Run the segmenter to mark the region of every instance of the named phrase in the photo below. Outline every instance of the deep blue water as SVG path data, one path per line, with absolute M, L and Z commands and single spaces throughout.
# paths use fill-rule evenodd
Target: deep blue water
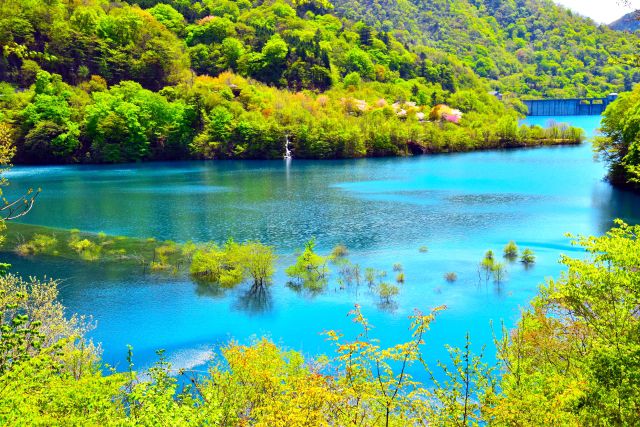
M 579 255 L 564 236 L 566 232 L 592 234 L 605 232 L 618 217 L 634 223 L 640 222 L 640 197 L 613 189 L 603 181 L 604 166 L 594 161 L 589 143 L 580 146 L 482 152 L 415 157 L 332 161 L 255 161 L 199 162 L 106 166 L 16 167 L 8 174 L 14 191 L 31 186 L 43 187 L 42 197 L 25 222 L 113 234 L 187 241 L 258 239 L 275 246 L 282 256 L 273 287 L 263 299 L 250 298 L 244 287 L 221 295 L 181 277 L 145 276 L 118 267 L 59 260 L 25 260 L 6 255 L 19 273 L 61 278 L 61 297 L 70 312 L 93 315 L 99 324 L 92 337 L 103 344 L 105 361 L 123 368 L 127 343 L 134 346 L 138 368 L 147 366 L 155 359 L 154 350 L 166 348 L 169 358 L 181 367 L 200 365 L 212 347 L 233 338 L 245 342 L 255 336 L 268 335 L 278 342 L 311 355 L 331 352 L 321 332 L 336 328 L 351 336 L 357 331 L 346 315 L 358 302 L 384 344 L 392 344 L 409 337 L 407 317 L 417 308 L 425 311 L 443 304 L 449 308 L 439 316 L 427 338 L 426 359 L 432 362 L 446 357 L 444 344 L 461 345 L 468 330 L 476 347 L 491 343 L 490 321 L 512 326 L 520 311 L 536 293 L 539 284 L 562 271 L 557 261 L 561 253 Z M 328 252 L 337 242 L 350 248 L 350 259 L 364 267 L 385 268 L 393 279 L 392 264 L 401 262 L 407 279 L 393 307 L 383 307 L 364 285 L 359 291 L 340 291 L 334 281 L 326 293 L 314 296 L 297 294 L 285 286 L 284 267 L 293 261 L 292 253 L 314 235 L 321 251 Z M 500 286 L 479 283 L 476 265 L 488 248 L 500 253 L 509 239 L 534 250 L 539 258 L 534 268 L 527 270 L 517 263 L 508 266 L 508 280 Z M 598 124 L 598 117 L 565 118 L 593 135 Z M 460 278 L 455 284 L 446 284 L 443 274 L 454 270 Z M 428 254 L 418 252 L 423 244 L 429 247 Z M 544 124 L 547 118 L 535 118 L 535 123 Z

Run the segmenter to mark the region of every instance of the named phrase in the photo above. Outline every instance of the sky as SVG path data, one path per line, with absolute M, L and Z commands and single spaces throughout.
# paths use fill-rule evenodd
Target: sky
M 599 23 L 610 23 L 616 20 L 625 14 L 633 10 L 632 8 L 621 6 L 619 0 L 555 0 L 555 2 L 565 6 L 585 16 L 587 16 Z M 632 0 L 631 3 L 635 8 L 640 9 L 640 0 Z

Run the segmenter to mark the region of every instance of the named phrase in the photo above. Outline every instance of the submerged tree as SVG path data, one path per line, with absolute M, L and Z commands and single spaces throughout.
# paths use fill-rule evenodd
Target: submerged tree
M 536 257 L 534 253 L 531 249 L 527 248 L 522 252 L 521 258 L 521 262 L 526 266 L 529 266 L 535 263 L 536 259 Z
M 329 271 L 327 264 L 328 258 L 320 255 L 315 252 L 316 241 L 313 238 L 305 244 L 305 250 L 298 256 L 295 264 L 286 269 L 286 273 L 292 280 L 294 285 L 316 291 L 324 289 L 327 283 Z
M 399 294 L 399 288 L 396 286 L 386 282 L 384 282 L 379 284 L 378 289 L 378 294 L 383 303 L 387 303 L 387 304 L 391 302 L 392 298 Z
M 511 241 L 504 247 L 503 252 L 504 258 L 505 258 L 510 261 L 513 261 L 517 259 L 518 255 L 518 248 L 515 242 Z
M 193 254 L 190 269 L 191 274 L 196 278 L 218 284 L 227 288 L 234 287 L 247 280 L 251 281 L 253 287 L 263 287 L 269 284 L 275 271 L 274 265 L 277 258 L 272 248 L 256 241 L 252 241 L 241 244 L 230 240 L 222 247 L 212 244 L 197 250 Z

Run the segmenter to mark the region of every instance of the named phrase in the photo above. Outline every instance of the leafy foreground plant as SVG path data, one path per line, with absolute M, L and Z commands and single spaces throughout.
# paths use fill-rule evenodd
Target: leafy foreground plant
M 640 290 L 640 226 L 629 226 L 618 220 L 617 226 L 602 237 L 578 237 L 573 244 L 585 248 L 588 254 L 587 259 L 575 259 L 563 256 L 561 262 L 567 269 L 558 280 L 551 280 L 540 289 L 540 294 L 533 302 L 531 308 L 524 312 L 516 330 L 504 335 L 498 346 L 503 373 L 500 385 L 502 391 L 490 413 L 489 420 L 498 425 L 637 425 L 640 421 L 640 322 L 639 312 Z

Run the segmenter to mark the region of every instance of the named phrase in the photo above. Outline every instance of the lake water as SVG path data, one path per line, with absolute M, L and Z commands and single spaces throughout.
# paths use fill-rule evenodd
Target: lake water
M 178 367 L 200 366 L 215 346 L 233 338 L 243 342 L 265 334 L 283 345 L 313 355 L 332 351 L 321 332 L 336 328 L 351 337 L 357 330 L 346 315 L 358 302 L 384 344 L 393 344 L 409 337 L 407 317 L 417 308 L 425 311 L 440 305 L 447 305 L 427 337 L 426 358 L 432 362 L 446 357 L 445 344 L 460 345 L 467 330 L 476 348 L 491 343 L 491 321 L 512 326 L 520 311 L 536 293 L 539 284 L 562 271 L 557 261 L 561 253 L 579 255 L 564 236 L 565 232 L 592 234 L 606 232 L 615 217 L 640 223 L 640 197 L 613 189 L 603 181 L 604 165 L 594 162 L 590 144 L 575 146 L 413 157 L 332 161 L 233 161 L 101 166 L 16 167 L 8 174 L 14 191 L 32 186 L 44 188 L 37 205 L 24 221 L 29 223 L 121 235 L 193 241 L 258 239 L 276 247 L 281 259 L 271 292 L 258 298 L 247 295 L 245 287 L 222 294 L 195 284 L 186 277 L 145 276 L 113 266 L 61 260 L 21 259 L 5 253 L 18 273 L 61 278 L 61 298 L 70 311 L 93 315 L 99 324 L 92 337 L 103 344 L 105 361 L 124 369 L 127 343 L 133 345 L 138 369 L 153 363 L 156 349 L 163 349 Z M 321 253 L 342 242 L 349 248 L 351 262 L 388 271 L 393 281 L 392 264 L 401 262 L 407 278 L 393 306 L 380 306 L 378 298 L 365 289 L 341 291 L 333 280 L 326 293 L 314 296 L 297 293 L 285 286 L 284 267 L 293 262 L 293 252 L 315 235 Z M 487 249 L 500 253 L 510 239 L 537 252 L 538 263 L 527 271 L 518 263 L 508 265 L 508 279 L 501 285 L 479 283 L 477 265 Z M 599 117 L 572 117 L 564 119 L 594 135 Z M 459 281 L 448 285 L 442 275 L 453 270 Z M 429 247 L 428 254 L 418 251 L 423 244 Z M 535 118 L 538 124 L 549 118 Z

